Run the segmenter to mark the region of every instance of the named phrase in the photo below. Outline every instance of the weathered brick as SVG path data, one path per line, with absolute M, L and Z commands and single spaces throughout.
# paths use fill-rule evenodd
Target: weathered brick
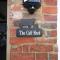
M 10 58 L 12 58 L 10 60 L 12 60 L 12 59 L 15 60 L 35 60 L 34 54 L 28 53 L 12 53 Z M 13 56 L 14 57 L 12 57 L 12 56 Z
M 31 45 L 30 48 L 30 52 L 49 52 L 53 51 L 53 49 L 52 45 Z
M 44 15 L 44 21 L 57 21 L 57 16 L 55 15 Z M 48 1 L 49 1 L 50 0 L 48 0 Z
M 19 59 L 24 60 L 34 60 L 35 59 L 34 54 L 30 54 L 26 53 L 25 54 L 21 54 L 19 58 Z
M 58 52 L 58 45 L 56 44 L 52 46 L 54 47 L 53 48 L 54 52 Z
M 43 7 L 38 10 L 37 11 L 36 13 L 32 15 L 28 14 L 27 10 L 24 8 L 24 10 L 22 5 L 20 5 L 20 4 L 22 0 L 19 2 L 17 0 L 13 3 L 12 4 L 10 7 L 13 12 L 18 11 L 23 13 L 23 17 L 22 18 L 33 18 L 33 17 L 37 18 L 36 23 L 40 23 L 40 26 L 44 29 L 43 34 L 43 36 L 41 37 L 16 37 L 16 29 L 13 29 L 18 27 L 16 26 L 20 26 L 16 23 L 14 25 L 14 19 L 9 20 L 9 24 L 10 22 L 9 27 L 10 28 L 12 28 L 8 30 L 10 30 L 10 38 L 9 43 L 12 45 L 14 45 L 11 49 L 10 53 L 9 51 L 10 55 L 10 60 L 53 60 L 57 60 L 57 54 L 54 54 L 53 52 L 57 52 L 57 46 L 53 45 L 57 43 L 57 39 L 55 38 L 52 39 L 52 37 L 56 37 L 57 35 L 56 31 L 57 27 L 57 22 L 56 24 L 57 18 L 57 8 L 56 3 L 57 5 L 57 0 L 44 0 L 41 2 L 45 4 L 40 5 Z M 46 52 L 49 52 L 49 59 L 48 58 L 48 53 Z M 40 22 L 37 22 L 38 19 Z M 51 52 L 53 53 L 51 55 L 50 52 Z M 39 13 L 40 11 L 40 15 Z M 21 18 L 21 16 L 19 17 Z M 47 38 L 48 37 L 50 38 Z M 49 45 L 50 44 L 52 45 Z M 15 47 L 16 46 L 18 47 Z
M 11 48 L 10 52 L 13 53 L 13 52 L 16 53 L 14 52 L 18 53 L 22 52 L 22 47 L 18 47 L 14 48 Z
M 11 10 L 14 11 L 20 11 L 22 7 L 22 5 L 18 4 L 12 4 L 11 6 Z
M 43 28 L 52 29 L 56 29 L 57 28 L 57 24 L 55 23 L 43 23 L 45 24 L 41 24 L 42 29 Z
M 42 12 L 45 14 L 56 14 L 57 12 L 57 8 L 55 7 L 43 7 Z
M 36 60 L 48 60 L 48 55 L 45 53 L 41 53 L 39 54 L 40 53 L 36 54 Z
M 22 44 L 27 43 L 25 44 L 30 43 L 35 43 L 35 41 L 33 37 L 19 37 L 21 38 L 16 37 L 12 37 L 10 38 L 10 42 L 13 46 L 14 45 Z
M 46 38 L 42 37 L 43 38 L 38 37 L 36 38 L 35 39 L 36 43 L 48 43 L 48 40 Z
M 50 54 L 50 60 L 58 60 L 58 55 L 56 54 Z
M 48 42 L 52 44 L 56 44 L 57 43 L 57 39 L 55 38 L 53 39 L 48 39 Z
M 47 31 L 46 37 L 57 37 L 57 31 L 55 30 L 51 31 Z
M 36 43 L 49 43 L 54 44 L 58 41 L 57 40 L 56 38 L 51 39 L 50 37 L 49 39 L 45 38 L 41 37 L 43 38 L 37 38 L 35 39 Z
M 18 53 L 14 53 L 10 52 L 10 60 L 18 60 Z
M 23 48 L 23 52 L 29 52 L 29 45 L 24 45 Z
M 9 25 L 10 30 L 11 28 L 15 28 L 14 24 L 13 23 L 14 20 L 13 20 L 11 15 L 8 16 L 10 16 Z
M 10 35 L 11 37 L 15 37 L 16 35 L 16 29 L 10 29 Z
M 57 0 L 44 0 L 45 3 L 49 5 L 55 5 L 56 7 L 57 3 Z

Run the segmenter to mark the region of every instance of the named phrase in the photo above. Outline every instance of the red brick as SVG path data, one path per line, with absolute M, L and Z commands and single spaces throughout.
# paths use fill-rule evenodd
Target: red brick
M 58 55 L 56 54 L 50 54 L 50 60 L 58 60 Z
M 16 37 L 16 29 L 10 29 L 10 36 L 14 37 L 15 35 Z
M 19 54 L 15 53 L 10 57 L 11 59 L 9 60 L 35 60 L 34 54 L 24 53 L 17 53 Z M 12 56 L 13 56 L 13 57 L 12 58 Z
M 38 43 L 49 43 L 54 44 L 58 41 L 57 40 L 56 38 L 52 39 L 42 38 L 44 37 L 34 40 Z
M 24 45 L 23 48 L 23 52 L 29 52 L 29 45 Z
M 15 37 L 10 37 L 10 43 L 13 45 L 17 44 L 16 45 L 20 44 L 29 43 L 34 43 L 35 41 L 33 37 L 19 37 L 21 38 Z
M 56 14 L 57 12 L 57 8 L 55 7 L 43 7 L 42 13 L 43 12 L 45 14 Z
M 19 52 L 18 53 L 21 52 L 22 52 L 22 47 L 19 47 L 15 48 L 11 48 L 11 52 L 17 52 L 15 53 Z
M 57 39 L 56 38 L 54 39 L 48 39 L 48 42 L 52 44 L 56 44 L 57 43 Z
M 14 53 L 10 52 L 10 60 L 17 60 L 18 58 L 18 53 Z
M 22 6 L 23 5 L 17 4 L 12 4 L 11 6 L 11 10 L 16 11 L 20 11 Z
M 51 31 L 51 36 L 53 37 L 57 36 L 57 31 L 55 30 L 53 31 Z
M 37 38 L 35 41 L 38 43 L 48 43 L 48 40 L 47 39 L 42 37 L 43 38 Z
M 53 49 L 52 45 L 31 45 L 30 48 L 30 52 L 48 52 L 53 51 Z
M 41 25 L 43 28 L 48 29 L 56 29 L 57 28 L 57 24 L 55 23 L 45 23 Z
M 44 15 L 44 20 L 47 21 L 57 21 L 57 16 L 55 15 L 56 16 L 52 15 Z
M 41 53 L 39 54 L 40 53 L 36 54 L 36 60 L 48 60 L 48 55 L 45 53 Z
M 51 31 L 48 31 L 47 33 L 47 37 L 56 37 L 57 35 L 57 31 L 55 30 Z
M 10 41 L 11 45 L 17 45 L 17 47 L 18 48 L 11 48 L 10 54 L 11 52 L 10 59 L 11 60 L 48 60 L 48 56 L 47 52 L 50 52 L 54 50 L 54 52 L 58 52 L 52 48 L 54 48 L 54 45 L 48 45 L 45 43 L 52 43 L 50 44 L 57 43 L 57 40 L 55 39 L 46 39 L 44 38 L 46 37 L 43 37 L 39 39 L 34 40 L 36 39 L 32 37 L 16 37 L 16 31 L 15 29 L 11 29 L 10 32 L 10 36 L 13 36 L 11 37 L 10 37 Z M 46 5 L 42 7 L 42 12 L 44 16 L 41 17 L 45 20 L 43 21 L 49 21 L 47 22 L 53 21 L 57 21 L 57 16 L 55 15 L 48 15 L 51 14 L 57 14 L 57 10 L 56 3 L 57 5 L 57 0 L 44 0 L 45 4 Z M 45 23 L 41 26 L 44 30 L 44 28 L 49 29 L 56 29 L 57 27 L 56 28 L 56 23 L 52 22 L 54 23 Z M 23 7 L 19 5 L 21 4 L 13 4 L 13 7 L 11 4 L 11 10 L 16 11 L 21 11 L 21 7 Z M 47 37 L 46 38 L 48 37 L 56 37 L 57 34 L 56 31 L 47 31 L 49 32 L 45 32 L 47 33 Z M 51 54 L 49 55 L 50 59 L 51 60 L 57 60 L 57 55 L 55 54 Z M 15 28 L 18 26 L 14 26 L 12 21 L 11 22 L 11 26 L 10 24 L 11 27 L 9 28 L 13 27 L 11 28 Z M 34 43 L 32 44 L 36 43 L 40 43 L 40 45 L 38 44 L 33 45 L 29 45 L 29 43 Z M 20 45 L 21 44 L 25 44 L 22 46 L 18 47 L 18 45 Z M 41 43 L 44 43 L 44 45 L 42 44 L 41 46 Z M 22 51 L 22 47 L 23 49 L 23 54 Z M 36 52 L 40 52 L 41 53 L 36 53 Z M 50 6 L 48 5 L 52 5 L 52 7 Z M 27 52 L 31 51 L 30 52 L 30 53 Z M 41 18 L 40 20 L 42 20 Z M 14 35 L 15 37 L 13 37 Z M 30 47 L 30 51 L 29 49 Z M 56 6 L 53 6 L 54 5 Z M 25 45 L 26 44 L 28 45 Z M 25 52 L 27 53 L 24 53 Z
M 35 60 L 34 54 L 30 54 L 26 53 L 28 54 L 24 53 L 26 54 L 21 54 L 21 57 L 20 55 L 19 59 L 24 60 Z
M 45 3 L 49 5 L 57 5 L 57 0 L 44 0 Z

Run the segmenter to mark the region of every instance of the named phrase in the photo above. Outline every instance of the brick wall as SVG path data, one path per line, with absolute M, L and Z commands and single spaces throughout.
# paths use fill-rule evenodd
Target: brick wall
M 14 0 L 13 1 L 12 3 L 11 0 L 7 0 L 10 2 L 8 2 L 9 10 L 8 10 L 10 13 L 7 15 L 9 15 L 8 24 L 8 35 L 9 39 L 8 43 L 8 47 L 11 47 L 8 49 L 10 49 L 8 53 L 8 56 L 10 51 L 10 60 L 58 60 L 57 57 L 57 51 L 58 53 L 57 48 L 57 31 L 56 33 L 57 29 L 56 30 L 57 26 L 57 0 L 42 0 L 41 3 L 41 8 L 36 11 L 34 15 L 29 15 L 26 9 L 24 8 L 23 7 L 19 0 L 16 1 Z M 11 11 L 15 11 L 14 12 L 18 11 L 22 14 L 17 18 L 21 19 L 19 18 L 31 18 L 35 17 L 36 19 L 36 23 L 38 23 L 40 28 L 42 28 L 43 32 L 43 33 L 42 37 L 18 37 L 20 38 L 16 37 L 16 29 L 19 28 L 13 25 L 15 24 L 13 24 L 15 20 L 15 19 L 11 17 L 14 15 L 10 14 L 11 12 Z

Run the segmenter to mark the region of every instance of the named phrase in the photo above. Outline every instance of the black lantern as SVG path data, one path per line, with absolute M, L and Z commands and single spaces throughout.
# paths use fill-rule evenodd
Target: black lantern
M 33 14 L 39 7 L 40 9 L 41 4 L 41 0 L 23 0 L 23 5 L 26 9 L 27 7 L 27 9 L 30 14 Z

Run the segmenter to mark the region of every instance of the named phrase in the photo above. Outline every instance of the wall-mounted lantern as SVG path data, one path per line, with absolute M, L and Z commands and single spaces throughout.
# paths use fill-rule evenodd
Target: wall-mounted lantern
M 23 6 L 27 9 L 30 14 L 32 14 L 38 9 L 41 7 L 41 0 L 23 0 Z

